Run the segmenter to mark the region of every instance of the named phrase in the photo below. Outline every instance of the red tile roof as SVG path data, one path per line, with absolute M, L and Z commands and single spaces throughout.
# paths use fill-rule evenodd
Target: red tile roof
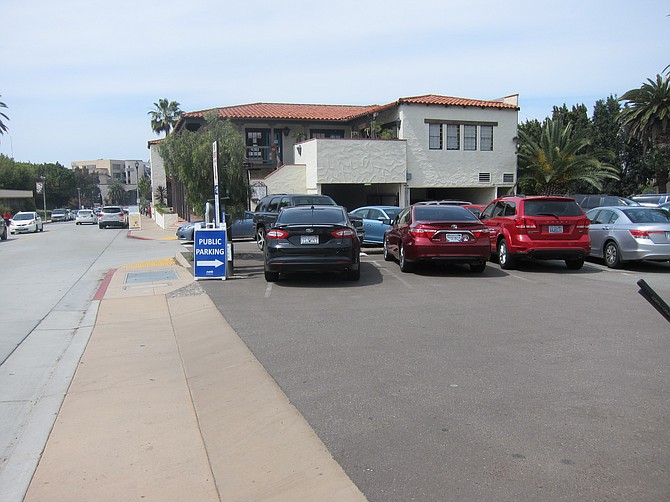
M 369 113 L 377 109 L 378 105 L 361 106 L 349 105 L 325 105 L 270 103 L 252 103 L 254 104 L 239 105 L 185 113 L 183 117 L 202 117 L 209 112 L 218 112 L 220 117 L 234 119 L 261 119 L 294 120 L 344 121 Z
M 412 104 L 440 105 L 447 106 L 458 106 L 479 107 L 488 108 L 519 109 L 519 107 L 510 103 L 506 103 L 501 100 L 480 100 L 447 96 L 433 95 L 425 95 L 416 97 L 400 98 L 396 104 L 401 104 L 405 103 Z
M 417 104 L 451 106 L 463 106 L 519 110 L 518 106 L 498 100 L 481 100 L 435 95 L 425 95 L 413 97 L 401 98 L 397 101 L 383 106 L 377 105 L 358 106 L 354 105 L 326 105 L 304 104 L 270 103 L 257 103 L 231 106 L 184 113 L 181 119 L 194 118 L 202 118 L 208 113 L 213 112 L 218 113 L 220 117 L 234 119 L 261 119 L 284 120 L 345 121 L 403 104 Z

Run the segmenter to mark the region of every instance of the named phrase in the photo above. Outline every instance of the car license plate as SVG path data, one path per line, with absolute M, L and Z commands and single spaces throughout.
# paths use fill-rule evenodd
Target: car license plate
M 462 235 L 460 234 L 455 234 L 449 233 L 447 234 L 446 235 L 446 240 L 449 242 L 461 242 L 462 240 Z
M 553 226 L 549 226 L 549 233 L 563 233 L 563 226 L 561 225 L 551 225 Z
M 317 236 L 308 236 L 304 235 L 302 236 L 301 237 L 301 245 L 309 245 L 318 244 L 319 242 L 319 237 Z

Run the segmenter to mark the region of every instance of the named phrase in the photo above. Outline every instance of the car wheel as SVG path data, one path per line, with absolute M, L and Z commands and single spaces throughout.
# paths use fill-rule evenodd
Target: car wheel
M 484 260 L 483 262 L 470 264 L 470 268 L 471 272 L 476 273 L 483 273 L 486 267 L 486 263 Z
M 389 251 L 388 246 L 386 239 L 384 239 L 383 246 L 383 257 L 385 261 L 391 261 L 394 259 L 393 258 Z
M 256 235 L 256 239 L 257 245 L 260 250 L 264 250 L 265 238 L 265 236 L 266 232 L 264 227 L 259 227 L 257 230 Z
M 414 268 L 414 264 L 406 260 L 405 255 L 404 246 L 400 245 L 399 250 L 399 260 L 400 270 L 405 273 L 412 272 Z
M 360 264 L 359 267 L 355 269 L 351 269 L 346 272 L 346 279 L 350 281 L 358 281 L 360 278 Z
M 267 271 L 268 270 L 264 271 L 265 280 L 268 282 L 274 282 L 278 281 L 279 277 L 279 272 Z
M 504 238 L 498 243 L 498 261 L 501 268 L 506 270 L 513 268 L 514 264 L 514 260 L 513 256 L 509 253 L 508 244 Z
M 568 269 L 574 270 L 578 270 L 582 268 L 584 264 L 585 260 L 584 258 L 581 258 L 577 259 L 566 259 L 565 262 Z
M 103 229 L 105 227 L 101 224 L 99 224 L 99 229 Z
M 610 268 L 620 268 L 622 263 L 619 249 L 616 243 L 612 241 L 606 243 L 604 250 L 604 257 L 606 265 Z

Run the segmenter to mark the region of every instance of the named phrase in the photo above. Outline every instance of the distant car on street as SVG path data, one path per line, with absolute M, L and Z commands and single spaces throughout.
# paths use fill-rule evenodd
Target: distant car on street
M 110 226 L 116 226 L 122 228 L 128 228 L 128 214 L 121 206 L 104 206 L 99 210 L 98 217 L 98 225 L 100 229 Z
M 95 212 L 89 209 L 82 209 L 77 212 L 76 221 L 75 219 L 76 225 L 87 224 L 97 224 L 98 220 L 97 216 Z
M 26 212 L 20 212 L 15 214 L 10 223 L 10 232 L 12 234 L 43 231 L 43 222 L 40 216 L 37 212 L 30 211 Z
M 69 218 L 70 219 L 68 210 L 63 208 L 56 208 L 58 209 L 53 209 L 51 213 L 51 221 L 54 222 L 62 222 L 69 221 Z

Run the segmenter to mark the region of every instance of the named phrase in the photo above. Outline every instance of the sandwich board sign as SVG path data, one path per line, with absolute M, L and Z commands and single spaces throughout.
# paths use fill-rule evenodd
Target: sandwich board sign
M 227 252 L 226 228 L 200 228 L 196 227 L 194 234 L 194 279 L 217 279 L 226 280 Z

